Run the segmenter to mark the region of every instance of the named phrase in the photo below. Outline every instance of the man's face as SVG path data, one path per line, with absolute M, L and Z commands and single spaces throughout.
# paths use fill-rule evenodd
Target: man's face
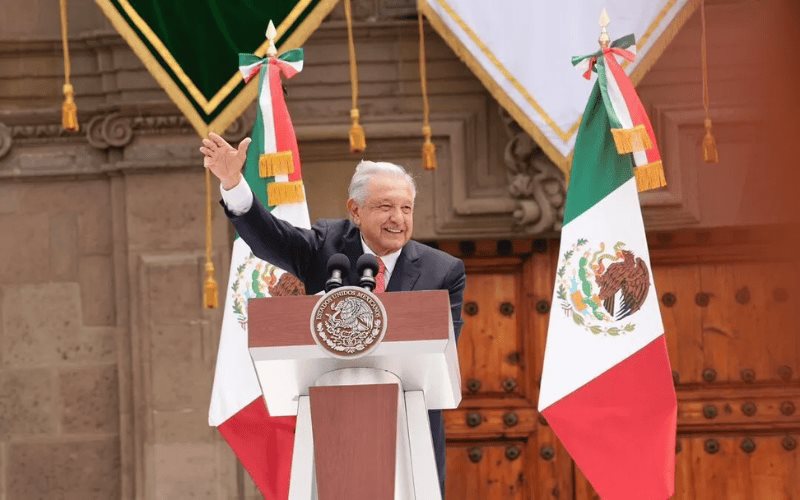
M 360 228 L 362 236 L 369 247 L 379 256 L 383 256 L 401 249 L 411 238 L 413 227 L 413 214 L 414 202 L 413 191 L 407 180 L 401 177 L 388 174 L 379 174 L 371 178 L 367 187 L 367 195 L 364 204 L 358 205 L 354 199 L 348 199 L 347 206 L 353 221 Z

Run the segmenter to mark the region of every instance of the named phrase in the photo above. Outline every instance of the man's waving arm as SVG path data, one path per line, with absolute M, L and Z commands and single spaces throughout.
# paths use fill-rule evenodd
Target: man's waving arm
M 257 257 L 267 261 L 293 274 L 303 281 L 310 261 L 324 235 L 326 227 L 309 230 L 297 227 L 272 215 L 257 201 L 242 174 L 250 138 L 244 138 L 236 149 L 216 133 L 210 133 L 208 138 L 203 139 L 200 151 L 204 156 L 204 167 L 209 169 L 219 180 L 221 184 L 222 205 L 238 233 Z

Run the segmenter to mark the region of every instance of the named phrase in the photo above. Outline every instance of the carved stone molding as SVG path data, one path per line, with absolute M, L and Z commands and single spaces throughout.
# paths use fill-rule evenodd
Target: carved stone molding
M 517 203 L 513 214 L 516 223 L 526 232 L 531 234 L 560 230 L 563 220 L 566 189 L 564 175 L 535 142 L 513 119 L 504 109 L 500 108 L 500 113 L 503 123 L 510 138 L 504 150 L 504 161 L 508 170 L 508 192 Z
M 106 149 L 110 147 L 123 147 L 130 143 L 133 137 L 132 119 L 127 117 L 120 116 L 119 112 L 106 115 L 98 115 L 92 118 L 86 127 L 86 138 L 90 145 L 98 149 Z
M 3 158 L 9 151 L 11 147 L 12 143 L 12 132 L 10 128 L 4 124 L 0 122 L 0 158 Z
M 46 124 L 34 124 L 14 125 L 10 127 L 11 131 L 11 137 L 24 141 L 29 140 L 44 139 L 49 140 L 55 138 L 72 136 L 73 134 L 63 130 L 60 123 L 48 123 Z

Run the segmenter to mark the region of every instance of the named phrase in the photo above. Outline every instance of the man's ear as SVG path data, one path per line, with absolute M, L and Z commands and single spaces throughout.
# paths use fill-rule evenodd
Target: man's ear
M 353 223 L 358 226 L 360 223 L 360 208 L 357 202 L 353 198 L 349 198 L 346 203 L 347 210 L 350 218 Z

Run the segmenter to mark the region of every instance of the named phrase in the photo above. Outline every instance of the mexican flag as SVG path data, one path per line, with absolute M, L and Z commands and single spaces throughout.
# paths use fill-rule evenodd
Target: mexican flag
M 620 62 L 634 58 L 635 48 L 632 35 L 615 41 L 596 53 L 572 60 L 587 79 L 596 71 L 597 75 L 577 136 L 566 205 L 540 391 L 539 409 L 577 464 L 602 498 L 617 499 L 667 498 L 673 495 L 677 404 L 637 191 L 662 186 L 665 181 L 652 128 L 630 80 L 620 68 Z
M 303 286 L 295 277 L 271 264 L 255 257 L 246 243 L 238 236 L 234 242 L 214 381 L 209 412 L 209 425 L 217 427 L 266 499 L 287 499 L 294 440 L 295 417 L 270 417 L 248 348 L 247 321 L 247 301 L 252 298 L 304 294 Z M 296 49 L 276 57 L 260 58 L 250 54 L 240 54 L 240 71 L 246 82 L 257 76 L 259 88 L 257 115 L 245 167 L 244 176 L 257 198 L 275 215 L 299 227 L 310 227 L 296 139 L 283 95 L 281 77 L 290 78 L 302 69 L 303 49 Z

